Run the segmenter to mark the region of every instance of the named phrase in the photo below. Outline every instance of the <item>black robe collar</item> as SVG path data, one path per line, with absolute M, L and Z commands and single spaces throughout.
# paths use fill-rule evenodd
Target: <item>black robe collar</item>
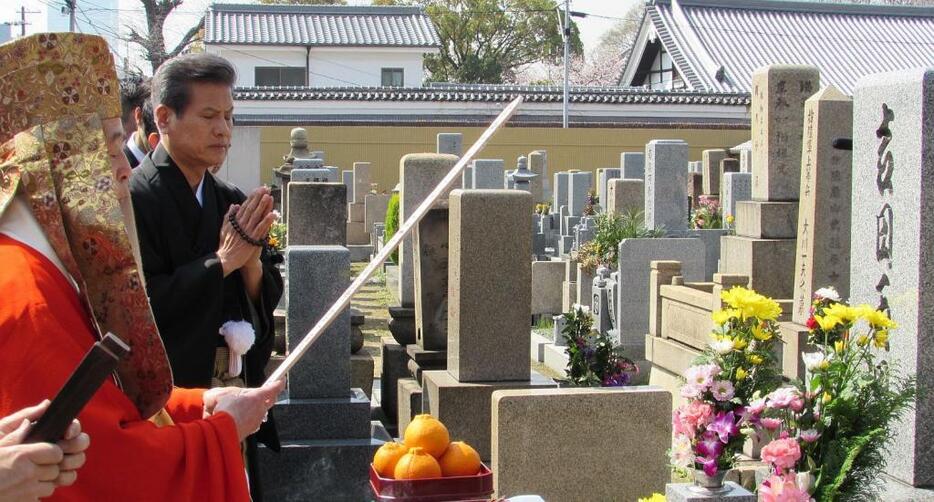
M 183 221 L 182 228 L 195 256 L 199 256 L 214 250 L 218 248 L 221 219 L 216 185 L 213 177 L 209 172 L 205 172 L 202 188 L 202 205 L 199 205 L 195 194 L 181 170 L 161 144 L 151 154 L 153 162 L 160 175 L 164 179 L 166 187 L 178 208 Z

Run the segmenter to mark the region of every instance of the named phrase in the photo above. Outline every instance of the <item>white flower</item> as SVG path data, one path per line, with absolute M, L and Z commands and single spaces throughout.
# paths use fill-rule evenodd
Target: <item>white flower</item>
M 583 311 L 583 313 L 587 315 L 591 315 L 591 308 L 590 306 L 574 303 L 576 304 L 572 304 L 572 309 L 570 309 L 574 312 L 577 312 L 579 310 Z
M 734 347 L 734 341 L 729 338 L 721 338 L 713 340 L 709 343 L 710 347 L 716 352 L 721 355 L 726 355 L 733 351 Z
M 830 357 L 821 351 L 809 353 L 802 353 L 801 357 L 807 369 L 812 372 L 826 369 L 830 363 Z
M 680 434 L 676 434 L 673 441 L 671 452 L 671 461 L 673 466 L 685 469 L 693 466 L 694 462 L 694 456 L 690 439 L 686 436 Z
M 815 297 L 833 301 L 838 302 L 842 301 L 839 295 L 835 288 L 831 287 L 825 287 L 821 288 L 814 292 Z

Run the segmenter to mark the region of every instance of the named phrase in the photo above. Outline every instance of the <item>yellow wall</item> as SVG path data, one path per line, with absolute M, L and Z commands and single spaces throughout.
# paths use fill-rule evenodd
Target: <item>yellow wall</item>
M 652 139 L 684 139 L 690 146 L 690 160 L 701 160 L 701 150 L 716 148 L 728 148 L 749 140 L 749 130 L 684 129 L 551 128 L 514 127 L 501 129 L 477 158 L 504 158 L 507 170 L 515 168 L 515 159 L 534 150 L 547 150 L 549 176 L 555 172 L 571 169 L 592 170 L 608 167 L 618 167 L 620 153 L 628 151 L 644 151 L 645 144 Z M 464 151 L 479 137 L 484 128 L 476 127 L 406 127 L 376 126 L 342 126 L 336 127 L 306 126 L 311 150 L 321 150 L 325 152 L 326 165 L 338 166 L 343 170 L 350 170 L 354 161 L 367 161 L 372 163 L 371 175 L 373 182 L 379 183 L 379 191 L 391 190 L 398 181 L 400 158 L 407 153 L 435 152 L 436 134 L 443 132 L 459 132 L 464 134 Z M 288 153 L 291 127 L 267 126 L 261 130 L 261 147 L 262 183 L 269 184 L 272 179 L 272 168 L 282 164 L 282 156 Z

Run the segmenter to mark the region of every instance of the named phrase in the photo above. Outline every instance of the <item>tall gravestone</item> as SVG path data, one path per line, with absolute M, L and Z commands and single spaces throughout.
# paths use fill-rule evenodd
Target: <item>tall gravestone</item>
M 457 161 L 457 157 L 451 154 L 410 154 L 403 157 L 400 161 L 401 196 L 400 205 L 400 225 L 405 222 L 438 184 Z M 400 256 L 399 295 L 401 307 L 414 308 L 414 251 L 411 235 L 403 240 Z
M 347 187 L 347 202 L 352 204 L 354 197 L 354 190 L 353 171 L 348 170 L 344 170 L 341 174 L 342 174 L 342 180 L 343 184 Z
M 726 174 L 740 172 L 740 161 L 736 158 L 727 157 L 721 160 L 718 167 L 719 173 L 719 183 L 720 185 L 719 192 L 722 196 L 723 190 L 723 185 Z
M 289 245 L 345 245 L 347 240 L 346 231 L 347 212 L 346 195 L 346 187 L 341 183 L 293 182 L 287 185 L 289 210 L 291 215 L 287 223 Z
M 783 342 L 783 373 L 790 378 L 803 378 L 805 367 L 800 354 L 807 349 L 808 329 L 805 325 L 810 313 L 813 292 L 822 287 L 833 285 L 844 299 L 849 297 L 851 191 L 851 177 L 852 165 L 850 152 L 833 148 L 834 139 L 852 137 L 852 100 L 831 85 L 806 100 L 805 104 L 800 196 L 797 226 L 797 240 L 792 311 L 792 322 L 781 323 Z
M 437 140 L 436 149 L 437 153 L 454 155 L 460 157 L 462 154 L 462 149 L 463 137 L 461 133 L 438 133 L 436 140 Z
M 688 144 L 681 140 L 653 140 L 646 144 L 644 189 L 645 217 L 645 226 L 650 229 L 664 229 L 670 232 L 688 229 L 687 183 Z
M 727 218 L 731 216 L 735 219 L 736 213 L 736 203 L 742 201 L 751 200 L 752 174 L 744 172 L 738 172 L 736 173 L 724 173 L 723 183 L 722 184 L 723 188 L 721 196 L 721 205 L 724 223 L 728 227 L 732 227 L 733 224 L 727 223 Z
M 620 166 L 622 177 L 626 179 L 644 179 L 645 155 L 641 152 L 624 152 L 620 154 Z
M 934 69 L 919 69 L 868 76 L 859 81 L 854 91 L 853 158 L 850 289 L 852 301 L 884 308 L 898 325 L 890 337 L 891 353 L 905 373 L 915 376 L 921 389 L 934 389 L 934 272 L 930 268 L 934 258 L 934 137 Z M 934 449 L 930 447 L 934 432 L 934 393 L 923 392 L 897 431 L 897 436 L 889 448 L 887 471 L 896 478 L 915 486 L 934 485 Z
M 579 217 L 583 215 L 588 198 L 588 194 L 593 185 L 593 173 L 589 171 L 578 171 L 574 172 L 570 172 L 568 176 L 568 205 L 569 215 Z
M 734 226 L 736 235 L 721 237 L 721 273 L 745 275 L 750 278 L 749 286 L 760 293 L 778 299 L 792 299 L 794 286 L 795 241 L 797 234 L 797 203 L 800 186 L 804 103 L 819 87 L 819 72 L 814 66 L 772 65 L 755 71 L 753 77 L 752 108 L 752 200 L 736 203 Z
M 617 168 L 599 168 L 597 171 L 597 185 L 598 199 L 599 203 L 603 208 L 605 212 L 609 210 L 607 193 L 608 185 L 611 180 L 621 178 L 622 176 L 621 169 Z
M 448 209 L 446 201 L 429 211 L 419 223 L 415 234 L 414 243 L 416 341 L 421 348 L 427 350 L 445 350 L 447 345 L 448 283 L 449 228 L 448 219 Z
M 351 389 L 350 338 L 350 314 L 345 309 L 288 374 L 288 398 L 275 404 L 278 434 L 283 447 L 277 454 L 264 447 L 259 449 L 261 479 L 265 496 L 275 500 L 316 500 L 329 499 L 360 500 L 369 494 L 367 467 L 375 449 L 390 437 L 381 426 L 375 427 L 370 422 L 370 403 L 362 389 Z M 350 251 L 342 246 L 297 246 L 290 244 L 286 251 L 286 295 L 287 301 L 286 332 L 288 351 L 294 350 L 305 335 L 322 317 L 350 283 Z M 320 476 L 322 466 L 327 466 L 329 476 Z
M 554 174 L 553 197 L 552 212 L 559 213 L 562 206 L 566 206 L 568 203 L 568 181 L 569 173 L 565 172 L 557 172 Z
M 708 195 L 719 195 L 720 191 L 720 162 L 727 157 L 727 151 L 723 149 L 709 149 L 702 152 L 703 194 Z
M 852 157 L 850 152 L 833 148 L 834 139 L 852 137 L 852 100 L 832 85 L 825 88 L 806 101 L 804 113 L 804 140 L 801 173 L 795 277 L 793 321 L 803 325 L 809 317 L 813 292 L 822 287 L 834 286 L 843 298 L 849 298 L 850 240 Z
M 423 410 L 444 422 L 452 435 L 472 445 L 484 459 L 490 457 L 491 395 L 494 390 L 538 386 L 554 386 L 553 382 L 531 372 L 529 333 L 531 314 L 531 264 L 529 257 L 532 241 L 532 230 L 528 220 L 533 208 L 532 194 L 519 190 L 455 190 L 450 197 L 450 239 L 447 370 L 423 371 Z
M 536 204 L 547 200 L 545 193 L 545 186 L 547 178 L 547 152 L 543 150 L 537 150 L 529 153 L 528 157 L 529 169 L 538 176 L 530 180 L 530 191 Z
M 628 214 L 644 211 L 644 182 L 640 179 L 613 179 L 608 182 L 605 211 L 610 214 Z
M 504 161 L 501 159 L 478 159 L 474 161 L 473 175 L 471 188 L 478 189 L 499 189 L 503 187 L 504 179 Z

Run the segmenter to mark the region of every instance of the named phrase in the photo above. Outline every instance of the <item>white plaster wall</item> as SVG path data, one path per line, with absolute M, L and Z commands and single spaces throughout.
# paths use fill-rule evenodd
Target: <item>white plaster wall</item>
M 232 133 L 231 146 L 228 152 L 227 159 L 215 176 L 237 186 L 245 193 L 249 194 L 252 190 L 261 185 L 261 169 L 275 166 L 260 166 L 260 127 L 254 127 L 234 126 Z
M 343 48 L 324 48 L 312 47 L 310 57 L 310 85 L 314 87 L 359 86 L 381 86 L 381 68 L 404 68 L 404 87 L 421 87 L 424 79 L 423 57 L 424 49 Z
M 421 87 L 425 76 L 423 65 L 424 49 L 399 49 L 356 47 L 339 47 L 331 48 L 311 47 L 310 58 L 305 47 L 269 47 L 253 45 L 230 45 L 208 44 L 204 51 L 227 58 L 235 68 L 238 76 L 237 87 L 251 87 L 255 85 L 255 68 L 273 66 L 306 67 L 306 57 L 309 57 L 309 86 L 317 87 L 381 86 L 381 68 L 404 68 L 404 83 L 406 87 Z
M 251 87 L 255 85 L 255 67 L 274 67 L 279 66 L 304 68 L 306 64 L 306 49 L 302 47 L 271 47 L 240 45 L 215 45 L 211 44 L 205 46 L 205 51 L 222 56 L 231 62 L 237 73 L 237 87 Z

